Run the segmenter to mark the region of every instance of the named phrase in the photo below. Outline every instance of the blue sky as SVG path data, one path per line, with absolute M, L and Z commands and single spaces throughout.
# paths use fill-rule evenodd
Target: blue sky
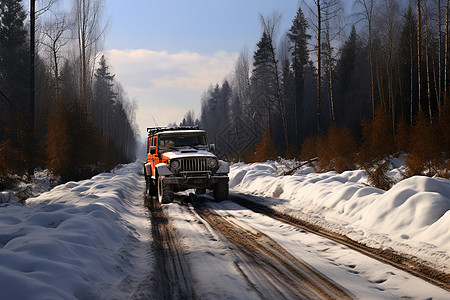
M 137 120 L 141 134 L 145 136 L 146 128 L 154 125 L 153 116 L 159 126 L 164 126 L 171 122 L 180 122 L 187 110 L 194 110 L 197 117 L 200 113 L 200 99 L 210 84 L 221 83 L 232 71 L 238 55 L 246 46 L 251 56 L 261 35 L 261 28 L 258 14 L 268 15 L 275 11 L 281 12 L 280 36 L 289 28 L 298 8 L 298 0 L 230 0 L 226 1 L 206 0 L 127 0 L 106 0 L 105 16 L 110 19 L 110 25 L 105 42 L 104 51 L 114 73 L 130 98 L 136 100 L 138 105 Z
M 230 52 L 239 52 L 245 44 L 254 44 L 259 38 L 260 34 L 259 13 L 266 15 L 276 10 L 283 14 L 282 28 L 288 28 L 296 13 L 298 5 L 298 0 L 232 0 L 225 1 L 211 0 L 130 0 L 126 1 L 120 0 L 106 0 L 107 12 L 111 17 L 112 23 L 105 46 L 110 49 L 151 49 L 157 51 L 167 51 L 171 52 L 190 51 L 202 54 L 212 54 L 219 50 Z

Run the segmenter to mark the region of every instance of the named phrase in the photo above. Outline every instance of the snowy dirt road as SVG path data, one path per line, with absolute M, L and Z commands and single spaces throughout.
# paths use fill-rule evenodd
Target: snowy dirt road
M 228 201 L 218 203 L 212 202 L 210 194 L 195 199 L 187 196 L 178 196 L 172 204 L 160 206 L 154 204 L 154 199 L 145 199 L 151 211 L 155 253 L 158 271 L 151 281 L 153 293 L 167 299 L 197 299 L 345 299 L 392 299 L 401 298 L 422 299 L 426 298 L 445 299 L 449 296 L 448 292 L 396 268 L 373 259 L 334 241 L 310 233 L 294 225 L 287 224 L 264 214 L 258 213 L 236 203 L 241 196 L 233 193 Z M 194 204 L 184 201 L 194 199 Z
M 142 163 L 138 161 L 82 181 L 63 184 L 26 201 L 26 205 L 10 202 L 0 202 L 0 299 L 276 299 L 323 298 L 385 299 L 450 299 L 448 252 L 450 205 L 450 181 L 437 178 L 416 177 L 400 183 L 389 191 L 383 192 L 357 182 L 364 179 L 362 172 L 316 174 L 302 170 L 298 175 L 278 176 L 274 163 L 248 165 L 236 164 L 230 174 L 230 198 L 222 202 L 213 202 L 211 193 L 192 200 L 189 195 L 178 195 L 171 204 L 151 206 L 144 196 L 145 183 L 142 171 Z M 397 253 L 408 257 L 405 267 L 385 263 L 356 251 L 354 245 L 345 243 L 351 239 L 356 243 L 379 249 L 384 253 Z M 426 262 L 438 272 L 441 288 L 411 274 L 408 266 L 412 261 Z M 306 226 L 298 220 L 311 224 Z

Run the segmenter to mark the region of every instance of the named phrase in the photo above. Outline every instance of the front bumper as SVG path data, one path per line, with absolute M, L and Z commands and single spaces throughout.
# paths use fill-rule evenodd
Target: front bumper
M 172 186 L 174 189 L 179 191 L 192 188 L 207 188 L 212 189 L 217 183 L 222 182 L 228 182 L 230 177 L 226 176 L 214 175 L 209 177 L 201 176 L 188 176 L 190 177 L 167 176 L 163 178 L 163 183 Z

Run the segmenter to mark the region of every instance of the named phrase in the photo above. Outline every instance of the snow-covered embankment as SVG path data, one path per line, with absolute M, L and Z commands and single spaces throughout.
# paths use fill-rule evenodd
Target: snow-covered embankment
M 151 241 L 150 225 L 146 210 L 143 204 L 143 181 L 138 171 L 142 167 L 138 162 L 109 173 L 104 173 L 87 180 L 63 184 L 36 198 L 29 199 L 26 206 L 15 204 L 0 204 L 0 296 L 5 299 L 51 299 L 98 298 L 101 294 L 102 298 L 128 298 L 136 286 L 151 268 L 152 261 L 145 261 L 148 265 L 143 264 L 142 254 L 148 255 L 148 245 Z
M 278 176 L 281 165 L 275 162 L 248 164 L 239 163 L 232 166 L 230 174 L 230 188 L 234 191 L 264 197 L 259 201 L 281 212 L 305 219 L 328 229 L 342 234 L 373 247 L 391 248 L 402 253 L 414 256 L 425 261 L 432 266 L 445 272 L 450 272 L 450 180 L 417 176 L 401 181 L 387 192 L 366 185 L 367 178 L 364 170 L 350 171 L 339 174 L 335 172 L 316 173 L 309 167 L 304 167 L 292 176 Z

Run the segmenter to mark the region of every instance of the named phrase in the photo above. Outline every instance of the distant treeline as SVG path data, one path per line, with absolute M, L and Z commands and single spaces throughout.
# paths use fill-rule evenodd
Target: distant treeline
M 348 30 L 343 26 L 344 8 L 339 0 L 324 1 L 303 1 L 290 27 L 277 41 L 280 14 L 261 16 L 262 35 L 250 60 L 246 50 L 240 54 L 233 72 L 220 83 L 208 88 L 201 100 L 202 107 L 199 119 L 195 122 L 192 111 L 187 113 L 181 124 L 199 123 L 208 132 L 209 138 L 225 158 L 252 161 L 280 157 L 307 159 L 319 155 L 319 169 L 343 171 L 354 167 L 357 162 L 371 172 L 380 171 L 386 157 L 398 151 L 409 153 L 409 174 L 448 174 L 449 136 L 448 70 L 449 48 L 448 32 L 449 26 L 448 1 L 419 1 L 415 3 L 395 0 L 380 1 L 370 0 L 355 0 L 352 13 L 356 24 Z M 338 153 L 348 162 L 339 162 Z
M 59 11 L 55 4 L 56 0 L 39 1 L 40 7 L 36 7 L 35 54 L 34 60 L 35 70 L 35 92 L 30 92 L 31 80 L 30 32 L 23 1 L 11 0 L 0 0 L 0 188 L 11 184 L 14 176 L 30 175 L 36 167 L 47 167 L 57 175 L 61 175 L 64 181 L 84 178 L 105 170 L 119 163 L 134 160 L 136 128 L 134 120 L 135 106 L 126 96 L 120 84 L 109 71 L 109 67 L 105 57 L 99 55 L 105 30 L 102 19 L 102 0 L 73 0 L 71 12 Z

